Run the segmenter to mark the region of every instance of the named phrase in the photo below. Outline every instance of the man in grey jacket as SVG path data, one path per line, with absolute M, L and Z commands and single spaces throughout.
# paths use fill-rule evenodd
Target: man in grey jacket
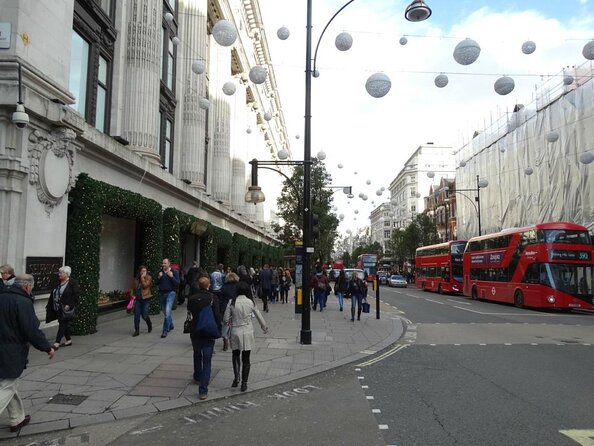
M 0 412 L 8 411 L 11 432 L 17 432 L 31 421 L 31 415 L 25 415 L 23 402 L 17 392 L 17 381 L 28 363 L 29 343 L 37 349 L 46 352 L 51 360 L 54 356 L 55 352 L 39 327 L 40 323 L 35 313 L 31 293 L 34 286 L 33 276 L 26 274 L 15 277 L 14 286 L 0 291 Z

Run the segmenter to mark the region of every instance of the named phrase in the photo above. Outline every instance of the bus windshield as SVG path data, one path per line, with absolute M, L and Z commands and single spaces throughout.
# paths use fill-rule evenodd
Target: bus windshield
M 590 265 L 586 266 L 571 264 L 545 263 L 541 264 L 540 279 L 540 283 L 551 287 L 557 290 L 576 296 L 587 296 L 592 297 L 593 293 L 594 267 Z
M 452 243 L 451 246 L 451 253 L 454 254 L 463 254 L 465 250 L 467 243 L 468 242 L 460 242 L 458 243 Z
M 559 229 L 553 229 L 551 230 L 542 230 L 538 231 L 538 241 L 546 243 L 559 243 L 572 244 L 589 245 L 591 244 L 588 232 L 582 231 L 574 231 Z

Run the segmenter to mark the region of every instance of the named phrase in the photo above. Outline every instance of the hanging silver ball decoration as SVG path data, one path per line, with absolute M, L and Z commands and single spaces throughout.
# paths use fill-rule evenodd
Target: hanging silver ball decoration
M 368 197 L 367 195 L 364 195 L 362 198 L 363 201 L 367 201 Z
M 366 182 L 367 185 L 370 185 L 371 184 L 371 180 L 368 179 Z
M 230 82 L 227 82 L 223 85 L 222 90 L 224 93 L 225 94 L 229 96 L 233 95 L 236 91 L 236 85 L 232 82 L 228 81 Z
M 464 167 L 465 167 L 467 163 L 466 162 L 465 160 L 461 160 L 459 164 L 459 166 L 463 168 Z
M 582 153 L 579 158 L 580 162 L 584 164 L 589 164 L 593 162 L 594 160 L 594 153 L 590 152 L 591 151 L 587 151 L 583 153 Z
M 400 45 L 404 45 L 403 46 L 407 44 L 408 43 L 408 39 L 404 36 L 399 39 L 399 41 Z
M 359 198 L 363 198 L 364 195 L 361 191 L 358 195 Z
M 536 51 L 536 46 L 535 42 L 531 41 L 527 41 L 523 43 L 521 49 L 524 54 L 528 55 L 534 53 L 535 49 Z
M 340 169 L 341 169 L 345 166 L 341 163 L 339 163 L 337 167 Z
M 494 91 L 501 95 L 506 95 L 510 93 L 514 90 L 515 86 L 514 80 L 512 78 L 507 76 L 503 76 L 496 81 L 494 85 Z
M 549 131 L 545 136 L 545 140 L 546 138 L 547 142 L 552 143 L 556 142 L 559 138 L 559 133 L 556 131 Z
M 315 69 L 312 74 L 314 78 L 318 78 L 320 75 L 319 70 Z
M 355 170 L 354 175 L 357 175 L 359 173 L 356 171 Z
M 584 47 L 583 48 L 582 53 L 585 58 L 589 60 L 594 60 L 594 40 L 590 41 L 591 42 L 586 43 Z
M 272 118 L 272 114 L 269 112 L 265 112 L 263 116 L 263 119 L 266 121 L 270 121 Z
M 237 38 L 237 31 L 234 25 L 230 21 L 226 20 L 220 20 L 212 27 L 212 34 L 215 41 L 220 45 L 226 47 L 233 45 L 233 44 Z
M 180 41 L 179 37 L 175 36 L 176 37 L 173 37 L 171 41 L 172 41 L 173 45 L 176 46 L 180 44 L 181 43 L 181 39 Z
M 500 149 L 501 154 L 502 153 L 505 153 L 506 149 L 505 145 L 504 147 L 503 145 Z
M 295 135 L 295 139 L 298 139 L 296 140 L 300 139 L 300 135 L 298 134 L 297 134 Z
M 282 148 L 282 149 L 278 151 L 277 155 L 279 159 L 280 160 L 284 160 L 288 159 L 289 155 L 288 151 L 286 149 Z
M 439 88 L 443 88 L 448 85 L 449 79 L 447 75 L 443 74 L 440 74 L 436 76 L 434 80 L 435 85 Z
M 352 46 L 353 42 L 353 38 L 350 34 L 346 32 L 341 32 L 343 33 L 338 34 L 335 40 L 335 45 L 337 49 L 341 51 L 345 51 L 349 50 Z
M 566 85 L 571 85 L 574 81 L 574 80 L 573 76 L 569 75 L 564 75 L 563 80 L 563 84 Z
M 376 192 L 377 197 L 378 196 L 381 196 L 383 194 L 383 190 L 382 192 L 379 188 Z
M 344 214 L 340 214 L 339 217 L 340 220 L 343 220 L 344 218 Z
M 382 73 L 375 73 L 368 78 L 366 82 L 365 87 L 369 95 L 375 98 L 380 98 L 386 95 L 390 91 L 391 87 L 391 80 L 386 74 Z
M 204 61 L 203 60 L 200 60 L 193 62 L 191 67 L 192 71 L 196 74 L 200 74 L 204 73 L 206 66 Z
M 283 26 L 277 30 L 277 37 L 281 40 L 286 40 L 289 38 L 290 34 L 290 33 L 289 29 Z
M 251 134 L 252 132 L 251 126 L 250 128 L 249 126 L 246 130 L 247 135 L 248 134 Z
M 524 169 L 524 173 L 528 176 L 532 175 L 534 171 L 532 167 L 528 167 Z
M 429 171 L 428 173 L 427 171 L 427 177 L 431 179 L 435 177 L 435 173 L 433 171 Z
M 174 21 L 174 17 L 172 13 L 168 12 L 164 15 L 164 19 L 165 19 L 167 23 L 172 24 Z
M 200 97 L 198 103 L 198 104 L 201 109 L 206 110 L 208 109 L 210 105 L 210 101 L 206 98 L 202 97 Z
M 265 82 L 267 75 L 267 71 L 265 67 L 261 65 L 257 65 L 253 67 L 252 67 L 249 72 L 249 77 L 251 81 L 255 84 L 261 84 Z
M 355 210 L 354 213 L 357 214 L 360 212 L 357 210 Z
M 347 198 L 351 199 L 354 198 L 354 194 L 350 193 L 352 194 L 348 194 L 347 197 Z
M 481 49 L 478 43 L 471 39 L 467 38 L 462 41 L 456 45 L 455 50 L 454 48 L 453 56 L 456 62 L 462 65 L 469 65 L 475 62 L 478 58 L 480 54 Z
M 319 151 L 316 156 L 317 159 L 321 161 L 325 160 L 327 156 L 325 152 L 323 151 Z
M 380 189 L 382 192 L 386 190 L 386 188 L 382 186 Z

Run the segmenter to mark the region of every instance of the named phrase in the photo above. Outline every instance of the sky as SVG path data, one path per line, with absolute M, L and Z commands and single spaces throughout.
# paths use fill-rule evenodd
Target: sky
M 321 76 L 312 80 L 312 155 L 323 150 L 327 155 L 325 162 L 336 186 L 352 186 L 355 198 L 350 200 L 338 189 L 334 195 L 337 214 L 345 214 L 338 231 L 342 233 L 369 225 L 369 213 L 381 203 L 389 200 L 388 186 L 416 149 L 427 142 L 459 149 L 471 139 L 475 130 L 481 130 L 519 103 L 528 105 L 533 102 L 536 87 L 551 77 L 560 77 L 562 68 L 581 64 L 586 61 L 582 54 L 582 47 L 594 37 L 594 0 L 425 0 L 433 13 L 425 22 L 412 23 L 405 20 L 404 11 L 411 0 L 356 0 L 336 17 L 324 35 L 317 56 L 317 67 Z M 287 128 L 290 135 L 293 159 L 302 160 L 305 100 L 306 0 L 258 0 Z M 313 50 L 325 25 L 347 0 L 313 0 Z M 478 60 L 470 65 L 459 65 L 452 56 L 455 46 L 466 37 L 478 42 L 482 50 Z M 377 71 L 388 75 L 393 85 L 384 98 L 373 98 L 365 90 L 366 79 Z M 494 81 L 505 74 L 515 80 L 515 89 L 505 97 L 493 90 Z M 352 49 L 340 52 L 335 46 L 335 37 L 342 32 L 348 32 L 353 38 Z M 449 84 L 441 89 L 434 86 L 434 77 L 441 73 L 448 75 Z M 529 55 L 521 53 L 522 44 L 529 40 L 536 44 L 536 51 Z M 287 41 L 277 38 L 277 30 L 284 25 L 291 33 Z M 267 196 L 266 208 L 274 209 L 276 201 L 273 190 Z M 262 183 L 279 181 L 283 179 L 267 177 Z M 361 191 L 369 197 L 366 202 L 357 197 Z M 398 43 L 404 35 L 409 42 L 405 45 Z M 380 197 L 376 193 L 382 186 L 386 190 Z

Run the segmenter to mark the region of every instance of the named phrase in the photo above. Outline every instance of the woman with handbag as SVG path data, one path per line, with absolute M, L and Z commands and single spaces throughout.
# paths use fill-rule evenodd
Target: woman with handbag
M 222 324 L 231 326 L 230 337 L 230 344 L 232 351 L 232 360 L 234 375 L 234 379 L 232 383 L 232 387 L 237 387 L 239 383 L 240 371 L 241 373 L 241 392 L 247 390 L 247 383 L 251 366 L 250 359 L 251 351 L 255 344 L 254 331 L 252 323 L 252 314 L 256 317 L 264 333 L 268 333 L 268 328 L 265 321 L 250 295 L 250 288 L 248 284 L 240 281 L 237 285 L 237 297 L 231 300 L 226 308 Z
M 351 296 L 351 321 L 354 321 L 355 313 L 355 305 L 357 305 L 357 320 L 360 320 L 360 316 L 362 311 L 362 304 L 365 287 L 364 282 L 359 278 L 357 273 L 353 271 L 351 279 L 348 284 L 348 290 Z
M 153 296 L 152 293 L 152 289 L 153 283 L 152 278 L 148 272 L 146 266 L 140 265 L 138 269 L 137 273 L 132 283 L 132 289 L 131 291 L 135 300 L 133 308 L 134 308 L 134 330 L 133 337 L 139 336 L 139 326 L 141 316 L 147 325 L 147 329 L 149 333 L 152 331 L 152 323 L 149 314 L 150 301 Z
M 76 308 L 79 304 L 80 290 L 78 282 L 70 277 L 72 269 L 68 266 L 64 266 L 58 269 L 59 284 L 52 290 L 46 306 L 46 324 L 57 319 L 59 323 L 59 327 L 56 336 L 56 340 L 52 347 L 56 350 L 61 346 L 71 346 L 72 342 L 69 324 L 75 317 Z M 65 343 L 61 344 L 62 337 L 65 337 Z

